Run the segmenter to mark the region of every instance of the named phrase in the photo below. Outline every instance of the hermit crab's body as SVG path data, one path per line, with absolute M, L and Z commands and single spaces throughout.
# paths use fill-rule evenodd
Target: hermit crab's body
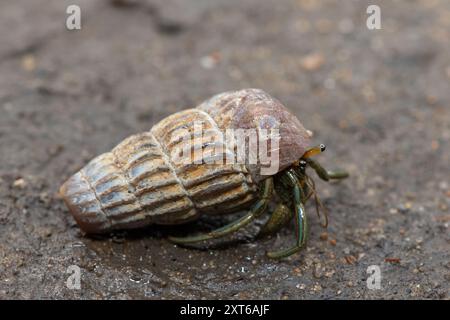
M 186 141 L 190 141 L 193 146 L 201 146 L 204 150 L 210 143 L 210 137 L 214 137 L 214 144 L 223 146 L 220 152 L 224 159 L 236 156 L 238 145 L 228 145 L 217 139 L 228 129 L 255 129 L 259 137 L 264 130 L 277 129 L 279 133 L 279 141 L 275 144 L 268 138 L 269 152 L 278 152 L 278 175 L 293 166 L 307 151 L 310 134 L 294 116 L 279 102 L 261 90 L 248 89 L 219 94 L 206 101 L 196 108 L 179 112 L 162 120 L 149 131 L 128 137 L 111 151 L 95 158 L 65 183 L 61 188 L 63 198 L 80 227 L 87 233 L 99 233 L 113 230 L 142 227 L 151 224 L 180 224 L 197 218 L 203 214 L 217 214 L 228 213 L 251 208 L 252 218 L 260 214 L 266 206 L 273 189 L 273 177 L 262 174 L 262 163 L 208 162 L 190 157 L 192 161 L 180 161 L 179 156 L 186 152 Z M 172 238 L 175 242 L 193 242 L 204 238 L 193 237 L 184 239 Z M 217 156 L 217 148 L 215 154 L 201 153 L 202 158 Z M 210 233 L 205 238 L 214 238 L 216 234 Z M 234 231 L 232 226 L 225 233 Z M 199 125 L 202 133 L 197 135 Z M 235 228 L 243 226 L 241 221 Z

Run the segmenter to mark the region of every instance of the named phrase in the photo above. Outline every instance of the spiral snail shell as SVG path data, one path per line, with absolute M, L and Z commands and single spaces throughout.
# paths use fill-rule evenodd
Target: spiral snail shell
M 222 135 L 226 129 L 254 129 L 258 132 L 262 129 L 279 129 L 279 140 L 276 150 L 269 150 L 279 154 L 278 172 L 289 166 L 303 155 L 308 145 L 310 133 L 281 103 L 260 89 L 245 89 L 238 91 L 221 93 L 201 103 L 197 108 L 188 109 L 169 116 L 152 127 L 150 131 L 130 136 L 110 151 L 96 157 L 63 184 L 60 193 L 70 211 L 82 230 L 88 233 L 97 233 L 108 232 L 115 229 L 124 229 L 141 227 L 151 224 L 178 224 L 195 219 L 202 214 L 218 214 L 234 212 L 249 207 L 258 197 L 258 184 L 268 176 L 261 174 L 261 164 L 237 163 L 212 164 L 208 163 L 194 164 L 175 161 L 174 157 L 183 150 L 186 134 L 192 133 L 195 125 L 200 123 L 204 133 Z M 204 144 L 206 134 L 192 138 L 195 144 Z M 224 146 L 223 153 L 236 155 L 236 148 Z

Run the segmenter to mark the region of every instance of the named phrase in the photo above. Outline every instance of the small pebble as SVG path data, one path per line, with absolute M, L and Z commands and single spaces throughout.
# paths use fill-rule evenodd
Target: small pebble
M 209 55 L 202 57 L 200 61 L 201 66 L 206 69 L 211 69 L 215 67 L 219 62 L 221 57 L 219 52 L 214 52 Z
M 431 94 L 427 95 L 426 99 L 428 104 L 431 105 L 432 105 L 436 104 L 437 100 L 437 97 L 433 95 L 429 95 Z
M 335 274 L 335 270 L 329 270 L 331 271 L 327 271 L 325 274 L 325 277 L 329 278 L 333 276 Z
M 400 258 L 385 258 L 385 262 L 398 264 L 402 261 L 401 260 Z
M 323 232 L 322 234 L 321 232 L 320 238 L 322 241 L 326 241 L 328 238 L 328 234 L 327 232 Z
M 36 61 L 34 56 L 30 54 L 27 54 L 22 58 L 21 65 L 24 70 L 28 72 L 31 72 L 35 70 L 36 66 Z
M 52 233 L 52 230 L 49 228 L 44 228 L 46 227 L 38 229 L 38 231 L 37 231 L 41 238 L 47 238 L 51 237 Z
M 447 181 L 442 181 L 439 183 L 439 187 L 442 191 L 446 191 L 446 190 L 450 193 L 449 185 L 448 185 Z
M 345 259 L 348 264 L 353 265 L 355 264 L 357 260 L 354 256 L 350 255 L 346 256 L 345 255 Z
M 323 276 L 323 272 L 322 268 L 320 264 L 317 264 L 314 269 L 313 272 L 313 276 L 318 279 L 319 279 Z
M 397 214 L 398 213 L 398 209 L 394 208 L 391 208 L 389 211 L 390 214 Z
M 403 214 L 408 212 L 411 207 L 412 207 L 411 203 L 408 203 L 408 207 L 406 204 L 400 204 L 397 209 L 398 209 L 399 212 Z
M 323 288 L 319 285 L 321 284 L 315 284 L 313 288 L 314 291 L 321 291 L 322 289 Z
M 16 188 L 23 189 L 27 186 L 27 182 L 22 178 L 18 178 L 20 179 L 15 180 L 13 184 L 13 187 Z
M 439 142 L 436 140 L 432 140 L 431 143 L 431 148 L 434 152 L 435 151 L 439 149 Z
M 319 53 L 312 53 L 302 58 L 301 63 L 301 67 L 306 70 L 309 71 L 314 71 L 318 69 L 323 65 L 325 60 L 324 59 L 323 55 Z

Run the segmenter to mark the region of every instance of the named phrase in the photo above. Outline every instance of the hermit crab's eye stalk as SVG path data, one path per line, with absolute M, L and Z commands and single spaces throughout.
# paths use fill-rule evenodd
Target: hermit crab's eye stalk
M 320 145 L 313 147 L 310 149 L 309 149 L 303 154 L 302 159 L 304 159 L 309 158 L 318 154 L 324 151 L 325 151 L 326 147 L 324 144 L 320 144 Z

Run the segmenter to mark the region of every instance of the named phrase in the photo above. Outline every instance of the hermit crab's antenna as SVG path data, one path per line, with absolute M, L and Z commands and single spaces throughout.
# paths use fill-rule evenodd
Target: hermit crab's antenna
M 317 194 L 314 180 L 310 178 L 310 177 L 306 175 L 306 179 L 305 181 L 307 185 L 308 185 L 310 189 L 310 193 L 308 194 L 307 198 L 310 198 L 312 196 L 314 197 L 316 212 L 319 219 L 321 219 L 321 215 L 320 211 L 321 209 L 324 214 L 324 221 L 320 222 L 323 228 L 327 228 L 328 224 L 328 212 L 327 208 L 323 205 L 319 198 Z

